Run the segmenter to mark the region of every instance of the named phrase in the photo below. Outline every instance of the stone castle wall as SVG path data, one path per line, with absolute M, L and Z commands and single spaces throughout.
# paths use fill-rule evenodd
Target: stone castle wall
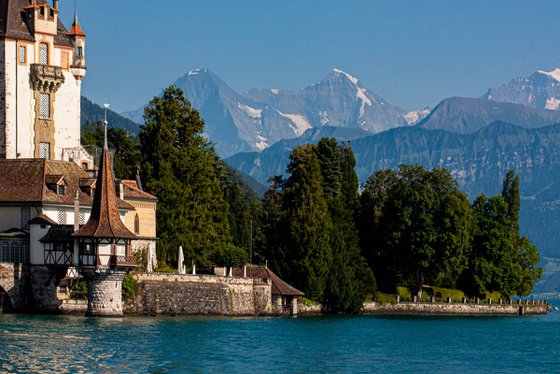
M 134 305 L 128 307 L 127 312 L 149 315 L 212 315 L 245 316 L 268 315 L 272 314 L 271 295 L 271 284 L 263 280 L 248 278 L 240 278 L 205 275 L 188 275 L 142 273 L 134 275 L 139 284 L 139 288 Z

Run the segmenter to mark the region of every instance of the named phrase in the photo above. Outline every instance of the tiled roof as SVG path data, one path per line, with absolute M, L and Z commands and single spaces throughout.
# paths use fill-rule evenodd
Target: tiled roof
M 85 34 L 82 29 L 80 24 L 76 19 L 68 32 L 68 35 L 73 36 L 78 36 L 85 37 Z
M 280 278 L 268 268 L 260 267 L 246 267 L 247 277 L 254 278 L 271 279 L 272 283 L 272 289 L 271 291 L 273 295 L 294 296 L 302 296 L 305 294 L 298 290 L 284 281 Z M 233 276 L 239 277 L 243 277 L 244 273 L 244 268 L 233 268 Z
M 45 243 L 71 243 L 75 240 L 72 236 L 73 230 L 73 225 L 52 225 L 49 229 L 46 235 L 40 239 L 40 242 Z
M 0 39 L 6 38 L 22 40 L 35 41 L 34 35 L 31 32 L 30 25 L 28 25 L 24 9 L 32 5 L 31 0 L 0 0 Z M 54 38 L 54 44 L 69 47 L 73 47 L 73 44 L 70 40 L 66 29 L 59 18 L 57 26 L 57 34 Z M 45 4 L 46 0 L 38 0 L 37 5 Z M 51 8 L 50 5 L 46 4 Z
M 57 225 L 57 223 L 55 222 L 47 216 L 45 214 L 41 213 L 41 214 L 37 216 L 29 221 L 29 224 L 42 224 L 53 225 Z
M 11 239 L 11 238 L 15 239 L 20 238 L 29 238 L 29 233 L 26 232 L 22 230 L 16 228 L 12 228 L 2 232 L 0 232 L 0 238 L 7 239 Z
M 110 159 L 110 153 L 108 149 L 104 149 L 101 156 L 96 184 L 96 189 L 90 217 L 86 224 L 73 234 L 76 237 L 124 239 L 133 239 L 137 237 L 128 230 L 120 218 L 118 210 L 115 187 Z
M 146 192 L 139 189 L 136 180 L 121 180 L 124 187 L 124 200 L 153 200 L 158 201 L 157 197 L 154 196 Z
M 38 159 L 12 159 L 8 160 L 2 159 L 0 163 L 0 203 L 28 203 L 74 205 L 77 190 L 81 206 L 92 206 L 92 197 L 80 190 L 80 180 L 91 179 L 90 175 L 73 162 L 58 161 Z M 57 178 L 51 176 L 63 176 L 66 183 L 64 195 L 58 194 L 47 187 L 47 179 L 52 180 Z M 135 208 L 122 200 L 118 200 L 119 208 L 132 210 Z

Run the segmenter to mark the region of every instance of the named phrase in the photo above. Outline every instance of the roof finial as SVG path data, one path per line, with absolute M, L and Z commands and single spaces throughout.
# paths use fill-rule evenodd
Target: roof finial
M 77 0 L 75 0 L 75 6 L 74 23 L 77 24 L 78 22 L 78 11 Z
M 107 137 L 108 127 L 107 115 L 107 111 L 110 105 L 105 99 L 105 103 L 103 104 L 104 108 L 104 122 L 103 120 L 104 126 L 104 150 L 107 149 L 108 149 L 108 141 Z

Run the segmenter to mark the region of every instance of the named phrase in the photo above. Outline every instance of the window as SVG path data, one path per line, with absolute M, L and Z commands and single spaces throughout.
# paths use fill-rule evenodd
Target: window
M 40 13 L 41 17 L 45 18 L 45 7 L 41 7 L 40 9 Z
M 126 256 L 126 246 L 122 245 L 116 245 L 116 255 L 119 256 Z
M 39 146 L 39 158 L 44 159 L 50 159 L 50 143 L 47 143 L 41 142 Z
M 82 162 L 82 169 L 84 170 L 88 170 L 88 163 L 86 162 Z
M 79 58 L 83 58 L 83 47 L 79 46 L 78 48 L 77 46 L 77 55 Z
M 50 102 L 50 94 L 41 92 L 40 94 L 39 92 L 39 117 L 42 119 L 48 119 L 51 117 Z
M 140 229 L 140 225 L 139 218 L 138 214 L 135 215 L 134 224 L 134 232 L 135 234 L 139 234 Z
M 18 62 L 21 64 L 25 64 L 27 60 L 26 47 L 21 45 L 20 44 L 19 49 Z
M 24 207 L 22 208 L 21 209 L 21 229 L 24 230 L 28 230 L 29 228 L 30 212 L 30 208 L 28 207 Z
M 65 225 L 66 223 L 66 211 L 62 209 L 61 208 L 58 212 L 58 223 L 61 225 Z
M 64 195 L 65 193 L 65 186 L 61 185 L 58 186 L 58 192 L 57 190 L 58 195 Z
M 48 63 L 48 46 L 46 43 L 42 43 L 40 44 L 39 59 L 39 63 L 45 65 L 49 64 Z

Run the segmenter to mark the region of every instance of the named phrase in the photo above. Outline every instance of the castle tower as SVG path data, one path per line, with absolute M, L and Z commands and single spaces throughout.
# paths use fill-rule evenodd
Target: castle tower
M 136 265 L 135 257 L 131 255 L 131 241 L 137 237 L 125 227 L 120 218 L 117 203 L 116 194 L 109 151 L 107 145 L 107 123 L 105 120 L 105 145 L 101 156 L 96 184 L 96 189 L 90 217 L 84 226 L 74 232 L 73 236 L 79 240 L 79 264 L 80 272 L 86 280 L 88 285 L 88 305 L 87 314 L 91 316 L 118 316 L 123 314 L 122 301 L 122 281 L 127 272 Z
M 71 159 L 81 165 L 85 162 L 90 163 L 89 157 L 80 144 L 80 105 L 81 81 L 86 73 L 85 60 L 85 35 L 75 15 L 73 27 L 68 32 L 59 18 L 58 0 L 53 0 L 51 4 L 44 0 L 4 0 L 0 9 L 0 158 L 41 158 L 67 161 Z

